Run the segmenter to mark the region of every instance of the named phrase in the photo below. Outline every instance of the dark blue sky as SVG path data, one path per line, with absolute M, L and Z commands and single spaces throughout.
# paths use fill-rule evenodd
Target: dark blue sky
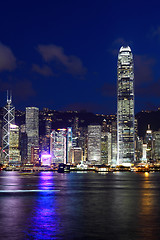
M 153 1 L 149 3 L 145 1 L 127 1 L 87 0 L 75 1 L 70 0 L 48 1 L 6 1 L 1 2 L 0 11 L 0 96 L 1 106 L 5 105 L 6 93 L 6 89 L 12 89 L 13 95 L 13 102 L 17 109 L 23 109 L 27 106 L 47 107 L 58 110 L 78 110 L 85 109 L 90 112 L 109 114 L 116 113 L 116 106 L 117 56 L 119 49 L 122 45 L 129 45 L 134 56 L 135 70 L 135 112 L 146 110 L 154 110 L 160 106 L 160 17 L 159 11 L 160 7 L 159 1 Z

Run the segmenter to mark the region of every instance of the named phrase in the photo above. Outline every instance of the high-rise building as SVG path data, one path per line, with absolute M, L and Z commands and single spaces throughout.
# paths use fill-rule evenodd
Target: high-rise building
M 114 120 L 113 119 L 111 126 L 111 165 L 116 165 L 117 163 L 117 122 Z
M 9 165 L 14 166 L 20 166 L 21 164 L 20 152 L 19 147 L 19 127 L 17 125 L 11 124 L 10 123 L 10 128 L 9 145 Z
M 22 166 L 26 164 L 27 162 L 27 146 L 28 140 L 26 130 L 26 125 L 24 124 L 20 126 L 20 150 L 21 158 Z
M 143 138 L 140 138 L 138 135 L 135 140 L 135 154 L 136 162 L 137 162 L 141 161 L 143 154 Z
M 142 148 L 143 153 L 142 156 L 141 162 L 146 163 L 147 161 L 147 144 L 143 143 Z
M 39 145 L 39 109 L 35 107 L 27 107 L 26 110 L 26 131 L 28 139 L 27 150 L 27 159 L 28 163 L 31 163 L 31 147 L 38 147 Z
M 57 131 L 53 130 L 50 137 L 50 147 L 51 161 L 52 165 L 54 163 L 60 164 L 58 163 L 62 163 L 66 164 L 66 129 L 57 129 Z
M 2 126 L 2 120 L 0 118 L 0 149 L 2 149 L 2 137 L 3 139 L 2 132 L 2 128 L 3 124 Z
M 111 156 L 112 151 L 111 138 L 111 133 L 109 132 L 107 132 L 107 139 L 108 153 L 108 164 L 111 165 L 112 161 L 111 163 L 112 157 L 111 159 L 112 154 Z
M 117 77 L 117 164 L 124 164 L 133 163 L 135 159 L 135 147 L 134 142 L 135 138 L 134 127 L 134 71 L 133 56 L 131 50 L 129 46 L 125 47 L 121 46 L 118 56 Z
M 102 132 L 101 135 L 101 163 L 104 164 L 111 164 L 111 133 L 109 132 Z
M 71 156 L 71 163 L 73 164 L 77 164 L 81 162 L 82 160 L 83 162 L 83 152 L 81 147 L 75 147 L 71 148 L 70 154 Z
M 108 137 L 107 132 L 102 132 L 101 135 L 101 163 L 104 164 L 108 164 Z
M 71 149 L 72 147 L 72 127 L 68 127 L 67 130 L 67 163 L 71 162 L 70 161 L 70 157 L 69 159 Z
M 52 121 L 51 117 L 47 116 L 46 118 L 45 116 L 45 135 L 43 136 L 42 143 L 42 152 L 46 152 L 49 153 L 50 151 L 50 139 L 51 127 Z
M 147 160 L 152 160 L 153 158 L 153 143 L 152 130 L 150 129 L 150 125 L 148 125 L 148 128 L 145 135 L 144 143 L 148 144 L 147 145 L 147 149 L 146 152 L 147 150 L 146 154 Z
M 160 131 L 154 131 L 153 134 L 153 142 L 154 156 L 154 160 L 156 161 L 160 161 Z
M 75 117 L 73 126 L 72 139 L 72 143 L 73 147 L 74 147 L 78 146 L 78 142 L 79 130 L 79 118 L 77 117 Z
M 31 164 L 33 164 L 35 166 L 40 166 L 39 150 L 39 147 L 31 146 Z
M 101 126 L 99 125 L 89 125 L 88 128 L 88 161 L 92 164 L 100 164 L 101 162 Z
M 10 130 L 10 124 L 14 124 L 15 122 L 15 107 L 12 106 L 12 98 L 11 94 L 9 98 L 8 93 L 7 91 L 7 104 L 3 109 L 3 124 L 2 133 L 3 137 L 2 144 L 2 163 L 5 164 L 9 163 L 9 148 Z
M 78 147 L 81 147 L 83 152 L 83 161 L 86 161 L 87 157 L 87 138 L 88 128 L 84 127 L 80 127 L 79 130 L 80 130 L 79 134 L 78 143 Z

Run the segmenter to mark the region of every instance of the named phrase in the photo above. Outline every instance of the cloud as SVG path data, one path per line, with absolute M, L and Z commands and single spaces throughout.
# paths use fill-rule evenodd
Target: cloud
M 83 76 L 86 74 L 86 69 L 83 65 L 82 61 L 77 57 L 72 55 L 69 55 L 69 56 L 64 53 L 64 49 L 62 47 L 54 45 L 39 45 L 38 48 L 39 53 L 42 55 L 43 59 L 47 62 L 56 61 L 62 64 L 62 66 L 64 66 L 66 70 L 69 74 Z
M 26 79 L 23 79 L 25 80 L 14 82 L 16 81 L 12 82 L 4 82 L 1 80 L 0 79 L 1 90 L 4 91 L 11 90 L 14 96 L 20 100 L 25 100 L 29 98 L 30 97 L 35 96 L 35 92 L 32 85 L 32 82 Z
M 143 83 L 147 83 L 153 81 L 153 72 L 152 68 L 154 65 L 155 61 L 154 59 L 149 57 L 145 55 L 136 55 L 134 56 L 135 72 L 135 85 L 139 85 Z
M 0 71 L 2 71 L 6 70 L 11 71 L 15 69 L 16 67 L 16 59 L 12 52 L 10 48 L 6 46 L 1 43 L 0 44 Z
M 40 66 L 36 64 L 32 64 L 32 70 L 35 72 L 39 73 L 40 75 L 47 76 L 53 76 L 54 75 L 52 70 L 49 66 L 45 65 L 42 67 L 40 67 Z

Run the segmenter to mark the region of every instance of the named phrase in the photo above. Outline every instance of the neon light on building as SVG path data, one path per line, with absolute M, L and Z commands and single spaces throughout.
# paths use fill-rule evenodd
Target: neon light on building
M 44 166 L 50 166 L 51 164 L 51 155 L 49 154 L 42 154 L 41 157 L 41 165 Z

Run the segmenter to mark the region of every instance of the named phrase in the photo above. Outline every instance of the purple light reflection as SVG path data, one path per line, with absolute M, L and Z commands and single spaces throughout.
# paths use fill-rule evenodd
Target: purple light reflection
M 61 233 L 62 231 L 60 215 L 58 213 L 57 200 L 56 202 L 57 197 L 56 196 L 57 192 L 51 191 L 55 188 L 54 183 L 54 179 L 53 172 L 41 172 L 39 178 L 39 183 L 38 188 L 42 190 L 49 190 L 42 192 L 38 193 L 38 197 L 36 199 L 34 206 L 32 217 L 30 220 L 30 223 L 26 234 L 29 239 L 37 239 L 35 240 L 42 239 L 59 239 L 59 237 L 63 235 Z
M 39 186 L 38 186 L 40 190 L 55 190 L 54 180 L 53 176 L 53 172 L 42 172 L 41 171 L 40 176 Z

